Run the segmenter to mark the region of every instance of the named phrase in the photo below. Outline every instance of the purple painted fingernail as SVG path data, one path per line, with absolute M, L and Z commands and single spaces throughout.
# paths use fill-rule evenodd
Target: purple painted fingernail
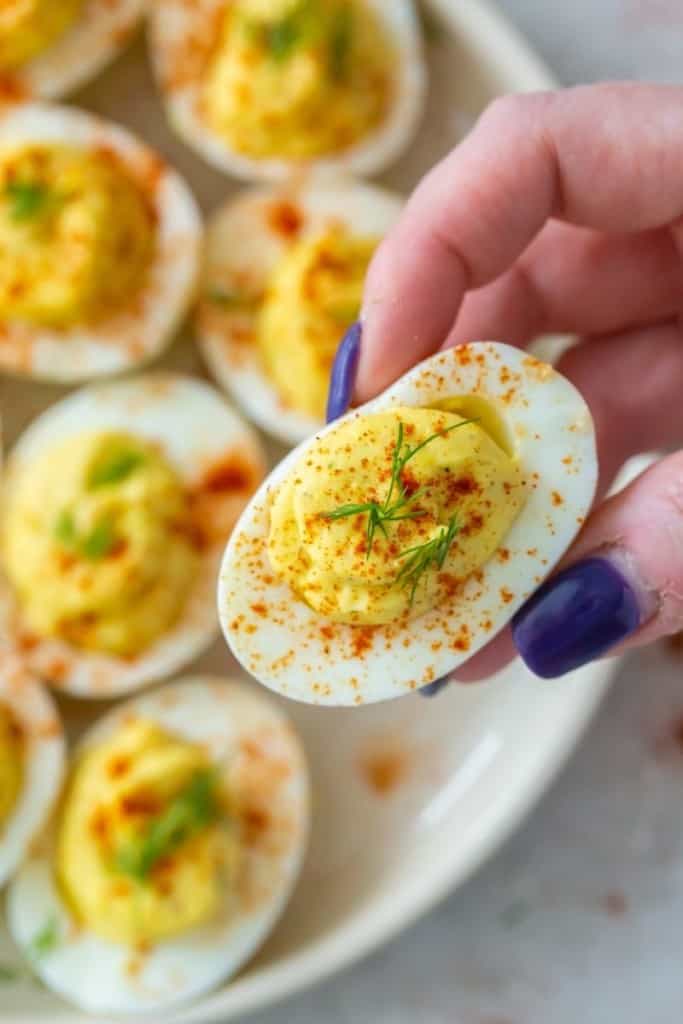
M 626 553 L 616 550 L 602 556 L 590 557 L 575 564 L 548 580 L 515 615 L 512 626 L 514 642 L 525 663 L 537 675 L 544 678 L 556 678 L 601 656 L 634 632 L 656 612 L 657 599 L 639 580 L 631 558 Z
M 341 416 L 348 410 L 354 390 L 360 352 L 362 326 L 360 322 L 356 322 L 348 330 L 344 336 L 337 351 L 331 374 L 326 416 L 328 424 Z
M 436 696 L 452 682 L 451 676 L 447 675 L 419 689 L 418 693 L 425 698 L 432 698 Z

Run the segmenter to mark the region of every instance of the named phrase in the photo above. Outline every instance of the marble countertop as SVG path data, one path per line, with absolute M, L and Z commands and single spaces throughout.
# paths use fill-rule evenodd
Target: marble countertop
M 683 911 L 683 650 L 666 645 L 631 658 L 604 707 L 564 773 L 526 825 L 475 878 L 397 941 L 359 965 L 306 994 L 249 1019 L 250 1024 L 572 1024 L 679 1024 L 683 1018 L 683 973 L 680 966 L 680 940 Z M 499 5 L 520 26 L 563 83 L 611 78 L 682 81 L 683 5 L 677 0 L 502 0 Z

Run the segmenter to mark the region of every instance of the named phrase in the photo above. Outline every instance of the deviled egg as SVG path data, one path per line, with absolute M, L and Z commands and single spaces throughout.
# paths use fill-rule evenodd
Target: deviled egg
M 77 752 L 53 832 L 22 868 L 8 892 L 8 922 L 12 936 L 47 986 L 89 1012 L 118 1014 L 160 1011 L 201 995 L 235 972 L 265 939 L 284 907 L 300 869 L 307 838 L 309 818 L 308 778 L 303 753 L 294 731 L 271 702 L 242 682 L 193 676 L 118 707 L 88 732 Z
M 19 865 L 49 817 L 58 795 L 62 779 L 65 747 L 60 719 L 51 699 L 40 684 L 28 673 L 18 657 L 5 652 L 0 657 L 0 887 Z
M 0 538 L 0 647 L 20 651 L 30 669 L 57 688 L 82 697 L 110 697 L 172 673 L 211 643 L 217 631 L 215 588 L 221 553 L 238 515 L 265 474 L 265 463 L 259 441 L 213 388 L 198 380 L 166 373 L 153 374 L 87 388 L 54 405 L 29 427 L 8 457 L 2 495 Z
M 34 97 L 54 99 L 65 95 L 95 76 L 126 44 L 142 18 L 148 0 L 25 0 L 4 0 L 0 12 L 0 94 L 13 99 Z
M 0 370 L 69 382 L 125 370 L 156 357 L 169 341 L 194 298 L 199 267 L 202 229 L 200 214 L 187 185 L 152 150 L 123 129 L 87 113 L 66 108 L 27 103 L 0 111 Z
M 360 174 L 374 174 L 389 164 L 412 139 L 422 111 L 426 76 L 419 25 L 412 0 L 247 0 L 168 0 L 154 6 L 151 21 L 152 57 L 171 122 L 182 138 L 217 168 L 247 179 L 281 179 L 296 165 L 336 166 Z
M 343 179 L 300 187 L 251 189 L 240 194 L 215 213 L 208 226 L 197 328 L 200 348 L 214 376 L 230 392 L 247 416 L 262 428 L 287 443 L 298 443 L 323 426 L 330 370 L 340 338 L 359 313 L 366 269 L 378 243 L 393 225 L 402 209 L 402 199 L 391 191 Z
M 518 349 L 495 343 L 475 343 L 438 353 L 409 372 L 382 395 L 335 422 L 293 451 L 272 473 L 246 509 L 227 546 L 219 586 L 219 612 L 224 633 L 237 658 L 262 683 L 293 699 L 324 704 L 360 704 L 404 695 L 454 670 L 499 632 L 567 550 L 591 506 L 598 476 L 594 429 L 588 406 L 574 387 L 551 367 Z

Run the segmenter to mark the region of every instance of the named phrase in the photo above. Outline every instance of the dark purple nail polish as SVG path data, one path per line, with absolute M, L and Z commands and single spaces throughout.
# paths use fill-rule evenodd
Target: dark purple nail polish
M 348 410 L 354 390 L 359 357 L 362 331 L 362 326 L 360 322 L 356 322 L 348 329 L 341 342 L 337 351 L 331 374 L 330 386 L 327 407 L 327 422 L 329 423 L 341 416 Z
M 436 696 L 451 683 L 451 677 L 447 675 L 419 689 L 418 693 L 425 698 L 432 698 Z
M 629 581 L 620 564 L 607 557 L 593 557 L 581 561 L 548 580 L 515 615 L 512 627 L 513 637 L 518 651 L 529 668 L 537 675 L 544 678 L 558 677 L 591 661 L 605 653 L 636 630 L 645 619 L 643 604 L 636 584 Z

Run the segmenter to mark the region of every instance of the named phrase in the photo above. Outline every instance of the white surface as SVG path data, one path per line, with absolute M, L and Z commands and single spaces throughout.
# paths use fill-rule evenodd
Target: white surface
M 683 893 L 680 799 L 683 755 L 661 739 L 683 708 L 678 692 L 681 663 L 662 650 L 635 657 L 589 738 L 529 826 L 477 878 L 394 945 L 322 987 L 248 1019 L 259 1024 L 533 1024 L 680 1024 L 683 991 L 678 950 Z M 427 799 L 437 785 L 457 809 L 477 808 L 470 820 L 485 820 L 507 805 L 510 821 L 510 772 L 532 761 L 548 732 L 548 719 L 577 694 L 573 681 L 546 684 L 524 680 L 445 694 L 428 704 L 417 697 L 357 712 L 299 708 L 296 714 L 315 770 L 317 825 L 305 878 L 279 930 L 233 990 L 232 1005 L 249 1006 L 263 973 L 281 992 L 295 980 L 314 925 L 324 934 L 339 917 L 347 923 L 334 940 L 317 944 L 323 969 L 335 958 L 360 954 L 373 936 L 367 917 L 371 893 L 381 902 L 383 925 L 395 925 L 406 906 L 444 888 L 456 860 L 467 869 L 466 846 L 477 838 L 457 826 L 449 833 L 438 813 L 448 802 Z M 618 45 L 627 32 L 614 0 L 576 0 L 571 4 L 509 0 L 505 7 L 519 10 L 540 44 L 565 79 L 634 73 L 636 47 L 643 47 L 642 72 L 653 79 L 680 75 L 680 15 L 672 0 L 641 0 L 652 10 L 672 6 L 661 27 L 634 31 L 623 50 Z M 134 123 L 176 158 L 206 202 L 217 203 L 229 186 L 186 152 L 178 152 L 160 127 L 157 103 L 139 90 L 149 77 L 134 54 L 87 93 L 89 104 L 109 114 L 128 101 Z M 430 122 L 449 137 L 471 124 L 483 95 L 500 86 L 510 68 L 494 30 L 486 44 L 497 60 L 498 74 L 486 73 L 461 50 L 434 55 L 432 72 L 441 85 L 457 74 L 461 104 L 449 111 L 430 101 Z M 483 789 L 478 784 L 495 754 L 497 716 L 529 686 L 539 714 L 510 717 L 520 755 Z M 381 799 L 362 783 L 359 758 L 382 749 L 409 753 L 407 782 Z M 0 1019 L 27 1022 L 65 1022 L 68 1011 L 26 983 L 18 993 L 0 992 Z M 385 180 L 395 187 L 406 187 L 444 147 L 425 137 Z M 408 883 L 401 877 L 407 842 L 418 852 L 431 845 L 445 852 L 438 875 L 425 856 Z M 22 392 L 21 419 L 54 396 L 54 389 L 36 388 Z M 13 412 L 10 433 L 18 426 L 16 386 L 0 382 L 0 402 Z M 605 900 L 618 909 L 625 894 L 630 910 L 620 918 L 604 912 Z M 426 834 L 413 828 L 431 807 Z M 471 10 L 476 0 L 456 0 L 458 10 Z M 176 351 L 175 365 L 189 365 L 189 357 Z M 335 788 L 340 762 L 347 785 Z M 539 80 L 533 69 L 524 80 L 529 87 Z M 453 779 L 451 791 L 442 789 L 444 777 Z M 213 668 L 227 660 L 218 651 Z

